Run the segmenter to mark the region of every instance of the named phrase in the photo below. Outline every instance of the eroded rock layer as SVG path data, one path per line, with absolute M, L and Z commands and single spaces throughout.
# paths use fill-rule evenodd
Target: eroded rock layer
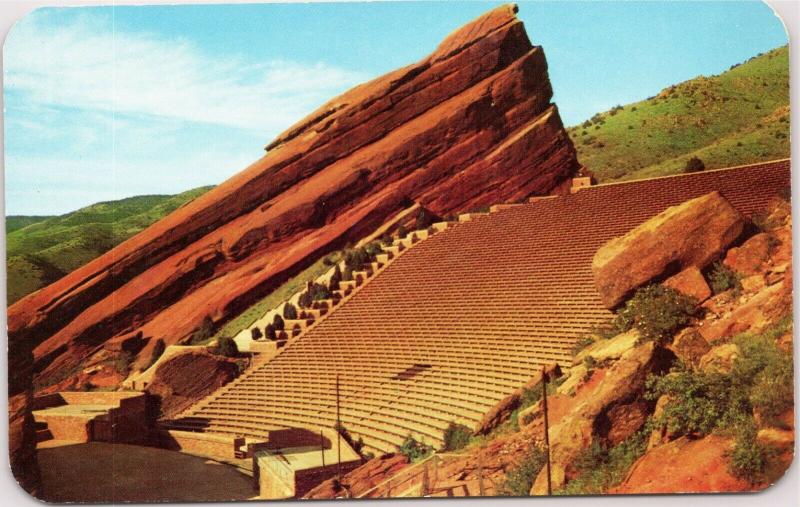
M 38 380 L 53 384 L 64 371 L 72 371 L 110 341 L 123 341 L 141 332 L 137 353 L 146 358 L 157 338 L 172 345 L 192 333 L 208 314 L 217 324 L 237 313 L 324 253 L 360 238 L 413 201 L 440 215 L 556 191 L 578 170 L 575 154 L 554 104 L 543 49 L 532 46 L 513 5 L 504 6 L 491 11 L 448 36 L 428 58 L 359 86 L 330 101 L 267 145 L 267 154 L 230 179 L 124 243 L 53 284 L 21 300 L 9 309 L 9 336 L 33 344 Z

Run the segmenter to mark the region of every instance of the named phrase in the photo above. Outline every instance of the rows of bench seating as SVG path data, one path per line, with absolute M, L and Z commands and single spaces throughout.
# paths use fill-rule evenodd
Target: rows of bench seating
M 342 424 L 356 438 L 363 438 L 367 452 L 392 452 L 407 435 L 437 446 L 442 443 L 442 432 L 452 422 L 474 426 L 493 405 L 523 384 L 544 365 L 552 362 L 569 363 L 575 342 L 612 317 L 600 301 L 592 282 L 591 259 L 598 247 L 670 206 L 718 189 L 745 215 L 759 209 L 789 181 L 788 165 L 763 166 L 588 188 L 572 195 L 543 200 L 476 217 L 438 233 L 397 256 L 364 287 L 344 300 L 337 310 L 312 327 L 269 362 L 253 369 L 188 410 L 185 418 L 169 422 L 173 427 L 264 437 L 271 428 L 332 426 L 336 416 L 336 385 L 338 373 Z

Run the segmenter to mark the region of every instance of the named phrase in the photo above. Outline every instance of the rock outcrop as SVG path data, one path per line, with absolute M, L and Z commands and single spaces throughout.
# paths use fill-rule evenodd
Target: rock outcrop
M 732 450 L 733 440 L 714 435 L 697 440 L 682 437 L 651 450 L 635 463 L 623 483 L 608 493 L 615 494 L 702 493 L 721 492 L 729 493 L 761 489 L 765 486 L 755 486 L 746 480 L 734 477 L 729 471 L 727 454 Z
M 357 497 L 400 471 L 409 464 L 408 459 L 401 454 L 389 454 L 370 460 L 354 470 L 342 476 L 341 481 L 337 488 L 336 479 L 331 479 L 324 481 L 304 495 L 304 499 L 319 499 L 350 498 Z
M 451 34 L 426 59 L 363 84 L 335 98 L 270 142 L 265 156 L 238 174 L 102 256 L 11 306 L 7 315 L 10 337 L 33 344 L 39 380 L 44 384 L 56 382 L 58 373 L 84 365 L 108 340 L 123 340 L 140 332 L 146 345 L 136 354 L 146 359 L 159 338 L 169 345 L 188 337 L 208 315 L 217 326 L 272 291 L 276 286 L 323 255 L 359 239 L 415 201 L 438 216 L 501 202 L 515 201 L 560 190 L 578 169 L 575 153 L 554 104 L 543 49 L 532 46 L 512 4 L 496 8 Z
M 744 230 L 746 220 L 728 201 L 717 192 L 711 193 L 669 208 L 626 234 L 610 241 L 598 250 L 593 259 L 592 268 L 594 279 L 604 305 L 610 308 L 616 307 L 637 288 L 655 279 L 677 273 L 692 266 L 701 269 L 722 255 Z
M 658 347 L 651 341 L 627 351 L 613 366 L 607 370 L 603 379 L 583 401 L 572 406 L 568 414 L 550 427 L 549 435 L 551 444 L 551 466 L 553 474 L 552 488 L 556 490 L 564 486 L 564 482 L 568 474 L 568 469 L 582 450 L 588 448 L 594 438 L 612 439 L 617 442 L 623 440 L 639 429 L 644 422 L 646 411 L 642 409 L 640 403 L 646 377 L 651 373 L 663 373 L 672 363 L 674 356 L 664 349 Z M 546 470 L 542 470 L 537 477 L 531 489 L 532 496 L 546 494 L 547 488 Z M 635 405 L 642 416 L 624 420 L 615 408 L 623 405 L 630 406 Z M 554 478 L 561 478 L 560 482 Z M 639 421 L 638 427 L 635 420 Z
M 158 365 L 145 391 L 158 400 L 161 416 L 165 418 L 172 418 L 190 406 L 218 389 L 237 376 L 239 370 L 235 361 L 206 352 L 192 351 L 171 357 Z

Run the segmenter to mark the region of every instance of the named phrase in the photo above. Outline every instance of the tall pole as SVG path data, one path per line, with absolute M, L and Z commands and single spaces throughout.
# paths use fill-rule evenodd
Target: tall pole
M 340 396 L 339 375 L 337 372 L 336 379 L 336 417 L 337 449 L 337 478 L 340 484 L 341 482 L 341 432 L 342 430 L 340 416 Z
M 323 469 L 325 466 L 325 453 L 324 455 L 325 450 L 324 445 L 324 436 L 323 431 L 324 430 L 320 429 L 320 443 L 321 459 Z
M 544 422 L 544 435 L 546 455 L 547 485 L 547 492 L 548 496 L 552 495 L 551 476 L 551 463 L 550 454 L 549 431 L 547 396 L 547 390 L 548 376 L 544 365 L 542 368 L 542 402 Z

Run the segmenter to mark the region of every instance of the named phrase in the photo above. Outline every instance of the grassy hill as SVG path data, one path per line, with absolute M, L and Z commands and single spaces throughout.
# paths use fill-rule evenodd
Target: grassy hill
M 15 216 L 10 216 L 6 217 L 6 233 L 8 234 L 29 225 L 43 221 L 55 216 L 33 216 L 17 215 Z
M 24 296 L 60 278 L 71 271 L 85 264 L 210 189 L 212 187 L 201 187 L 175 195 L 156 195 L 138 196 L 115 201 L 97 203 L 64 215 L 52 217 L 34 217 L 10 216 L 6 218 L 7 244 L 8 302 L 12 304 Z
M 682 172 L 690 157 L 699 157 L 708 169 L 725 167 L 789 157 L 789 133 L 790 121 L 789 98 L 789 55 L 787 45 L 755 57 L 719 75 L 708 77 L 702 76 L 664 89 L 658 95 L 636 103 L 616 107 L 568 129 L 577 150 L 580 162 L 592 170 L 600 182 L 646 178 Z

